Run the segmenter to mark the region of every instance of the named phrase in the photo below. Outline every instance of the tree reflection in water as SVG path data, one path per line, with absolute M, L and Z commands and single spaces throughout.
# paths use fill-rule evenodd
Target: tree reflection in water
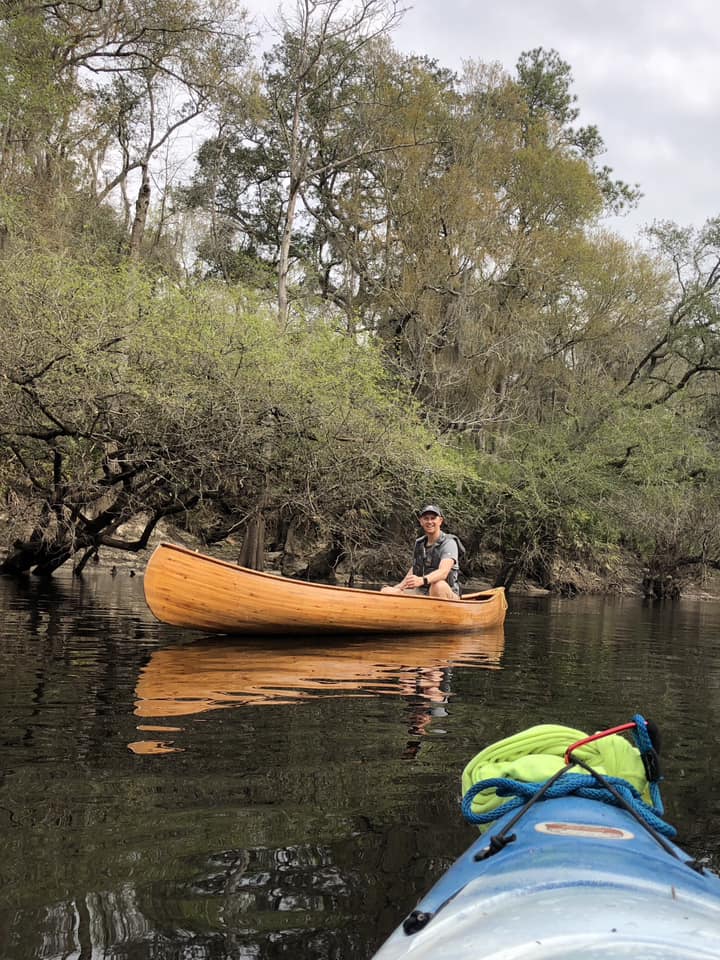
M 398 919 L 393 878 L 399 858 L 408 863 L 403 891 L 421 891 L 427 883 L 427 851 L 409 847 L 407 835 L 384 842 L 358 860 L 322 844 L 221 851 L 207 859 L 207 872 L 173 889 L 165 887 L 156 895 L 138 892 L 130 883 L 116 891 L 87 893 L 83 898 L 57 903 L 35 918 L 33 956 L 69 960 L 137 960 L 144 957 L 148 960 L 233 960 L 289 958 L 367 958 L 371 944 L 380 942 L 374 926 L 378 921 L 384 937 Z M 437 872 L 449 865 L 450 859 L 433 850 L 432 869 Z M 374 914 L 373 924 L 367 925 L 367 913 Z M 6 956 L 31 956 L 18 952 Z M 377 885 L 378 874 L 384 883 Z

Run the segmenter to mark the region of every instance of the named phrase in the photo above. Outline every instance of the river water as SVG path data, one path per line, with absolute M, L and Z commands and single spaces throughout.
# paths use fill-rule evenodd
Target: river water
M 157 624 L 143 602 L 141 577 L 96 573 L 80 584 L 59 574 L 50 585 L 0 583 L 2 763 L 0 787 L 0 956 L 4 959 L 145 960 L 276 960 L 366 960 L 424 891 L 477 834 L 460 818 L 460 771 L 479 748 L 532 724 L 555 721 L 590 732 L 628 721 L 637 711 L 657 721 L 664 735 L 665 810 L 687 851 L 716 869 L 720 868 L 720 786 L 715 766 L 720 735 L 720 603 L 690 600 L 653 606 L 636 599 L 512 599 L 504 630 L 488 636 L 351 640 L 343 638 L 316 644 L 203 637 Z

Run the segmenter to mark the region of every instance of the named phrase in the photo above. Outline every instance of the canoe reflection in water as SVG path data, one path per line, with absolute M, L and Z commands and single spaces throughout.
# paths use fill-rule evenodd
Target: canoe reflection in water
M 240 641 L 206 639 L 190 644 L 165 648 L 155 652 L 140 674 L 136 687 L 135 715 L 143 720 L 163 719 L 163 725 L 143 723 L 137 729 L 157 733 L 183 730 L 167 721 L 212 710 L 253 705 L 287 704 L 324 696 L 400 696 L 408 699 L 412 708 L 409 733 L 421 737 L 432 718 L 434 709 L 444 716 L 452 666 L 469 664 L 486 669 L 498 669 L 505 641 L 502 627 L 481 634 L 429 635 L 350 640 L 346 639 L 331 652 L 325 642 L 316 646 L 263 639 Z M 133 753 L 170 753 L 180 748 L 164 738 L 136 742 L 129 745 Z

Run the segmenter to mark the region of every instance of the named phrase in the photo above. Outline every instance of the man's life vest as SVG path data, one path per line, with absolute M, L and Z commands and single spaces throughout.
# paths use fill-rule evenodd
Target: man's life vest
M 449 537 L 457 543 L 459 557 L 466 552 L 463 544 L 456 535 L 442 531 L 438 539 L 432 546 L 428 547 L 427 536 L 423 535 L 415 541 L 413 560 L 413 573 L 417 576 L 424 576 L 439 568 L 440 562 L 443 557 L 441 549 L 442 545 Z M 459 579 L 459 568 L 457 560 L 447 578 L 447 583 L 456 594 L 460 595 Z

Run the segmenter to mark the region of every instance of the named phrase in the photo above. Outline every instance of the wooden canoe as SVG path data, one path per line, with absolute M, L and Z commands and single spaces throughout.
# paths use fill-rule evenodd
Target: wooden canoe
M 171 625 L 227 634 L 312 635 L 350 632 L 399 634 L 459 632 L 495 628 L 504 622 L 507 605 L 503 587 L 468 595 L 457 601 L 388 594 L 375 591 L 315 584 L 251 570 L 171 544 L 160 544 L 149 559 L 144 578 L 145 600 L 157 620 Z

